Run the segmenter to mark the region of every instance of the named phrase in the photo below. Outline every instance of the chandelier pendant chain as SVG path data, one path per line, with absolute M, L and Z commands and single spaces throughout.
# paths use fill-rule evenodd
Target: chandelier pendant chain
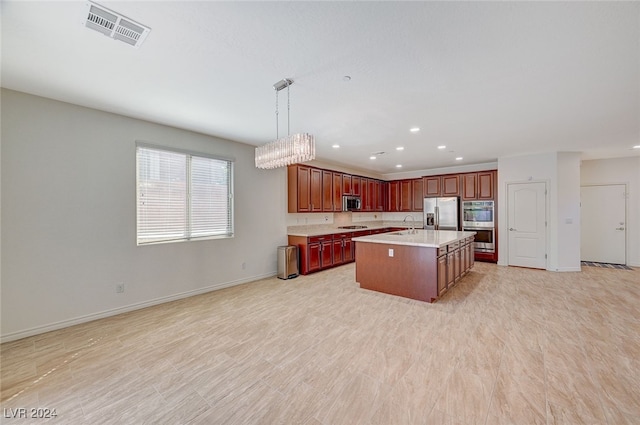
M 276 100 L 276 108 L 275 112 L 276 118 L 276 131 L 277 137 L 276 135 L 276 140 L 279 139 L 279 120 L 278 101 L 278 90 L 275 90 Z
M 288 84 L 287 87 L 287 134 L 289 137 L 290 133 L 290 93 L 290 84 Z

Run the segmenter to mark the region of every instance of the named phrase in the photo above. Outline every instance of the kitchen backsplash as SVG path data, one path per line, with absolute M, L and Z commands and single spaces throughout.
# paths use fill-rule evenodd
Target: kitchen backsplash
M 287 227 L 293 226 L 310 225 L 323 225 L 334 224 L 337 226 L 349 225 L 353 223 L 383 221 L 404 221 L 405 216 L 410 223 L 411 219 L 407 216 L 413 217 L 415 223 L 415 227 L 423 227 L 423 217 L 421 213 L 415 212 L 411 213 L 401 212 L 341 212 L 339 213 L 287 213 Z

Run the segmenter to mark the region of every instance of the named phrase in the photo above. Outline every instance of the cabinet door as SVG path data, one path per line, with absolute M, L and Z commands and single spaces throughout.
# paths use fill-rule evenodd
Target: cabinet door
M 310 175 L 310 168 L 301 166 L 298 166 L 296 171 L 297 179 L 297 186 L 295 190 L 297 191 L 297 212 L 307 212 L 311 211 Z
M 333 173 L 330 171 L 322 170 L 322 211 L 327 212 L 333 212 Z
M 490 171 L 488 172 L 482 172 L 478 173 L 478 182 L 477 199 L 493 199 L 494 195 L 493 191 L 494 183 L 495 171 Z
M 332 266 L 333 262 L 333 241 L 329 240 L 330 241 L 325 241 L 321 243 L 321 249 L 320 268 L 326 268 Z
M 401 180 L 399 184 L 400 184 L 400 211 L 407 212 L 412 210 L 412 193 L 411 180 Z
M 459 196 L 460 192 L 459 185 L 459 175 L 448 175 L 442 177 L 442 196 Z
M 342 211 L 342 197 L 343 181 L 343 177 L 342 173 L 337 173 L 333 172 L 333 212 L 338 211 L 336 212 Z
M 446 277 L 447 284 L 447 288 L 451 287 L 455 282 L 455 256 L 453 251 L 447 253 L 446 258 L 447 256 L 447 274 L 446 272 L 447 278 Z
M 375 210 L 380 212 L 384 211 L 384 182 L 375 180 L 375 184 L 376 200 Z
M 343 195 L 351 195 L 352 193 L 352 176 L 348 174 L 343 174 L 342 177 L 343 191 Z
M 477 179 L 478 175 L 475 173 L 462 174 L 462 199 L 467 200 L 477 199 L 476 187 L 477 189 Z
M 360 178 L 360 190 L 361 206 L 361 210 L 364 211 L 370 211 L 370 205 L 368 187 L 368 179 L 364 178 Z
M 311 212 L 322 212 L 322 202 L 323 198 L 322 187 L 322 170 L 313 168 L 310 168 L 310 209 Z
M 400 193 L 399 185 L 399 181 L 392 181 L 388 183 L 387 210 L 387 211 L 392 212 L 399 212 L 399 191 Z
M 321 250 L 321 243 L 310 243 L 307 247 L 308 268 L 308 272 L 314 272 L 320 270 L 321 266 L 321 255 L 320 257 Z
M 440 176 L 430 176 L 423 178 L 423 183 L 424 197 L 431 196 L 441 196 L 441 180 Z
M 442 295 L 446 291 L 447 287 L 447 255 L 443 255 L 438 258 L 437 269 L 437 281 L 438 279 L 437 286 L 438 296 Z
M 460 276 L 464 276 L 467 272 L 468 271 L 467 264 L 467 249 L 466 245 L 462 245 L 460 249 L 460 257 L 459 272 Z
M 361 177 L 357 176 L 352 176 L 352 194 L 355 195 L 361 195 Z
M 455 274 L 454 281 L 460 280 L 459 279 L 461 275 L 461 251 L 459 248 L 454 251 L 454 272 Z
M 412 202 L 413 206 L 412 211 L 423 211 L 424 200 L 423 191 L 423 180 L 424 179 L 421 178 L 412 180 Z
M 335 265 L 342 264 L 344 260 L 343 255 L 343 239 L 335 239 L 337 240 L 333 240 L 332 247 L 332 254 L 333 252 L 332 260 L 332 264 Z
M 369 193 L 368 199 L 369 203 L 367 211 L 374 211 L 376 210 L 377 200 L 376 181 L 371 179 L 369 179 L 367 183 L 368 183 L 367 188 L 368 186 L 368 195 Z
M 345 263 L 354 261 L 354 244 L 351 238 L 346 238 L 344 239 L 343 240 L 343 260 Z

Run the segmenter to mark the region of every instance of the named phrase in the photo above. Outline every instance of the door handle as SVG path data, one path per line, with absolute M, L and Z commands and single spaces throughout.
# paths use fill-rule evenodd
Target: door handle
M 517 230 L 513 228 L 509 228 L 509 231 L 515 231 Z

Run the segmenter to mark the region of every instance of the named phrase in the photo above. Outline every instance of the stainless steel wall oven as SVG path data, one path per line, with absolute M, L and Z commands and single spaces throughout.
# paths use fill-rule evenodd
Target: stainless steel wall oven
M 476 232 L 475 241 L 475 250 L 479 252 L 495 253 L 495 236 L 494 213 L 494 201 L 463 201 L 462 211 L 463 219 L 463 230 Z

